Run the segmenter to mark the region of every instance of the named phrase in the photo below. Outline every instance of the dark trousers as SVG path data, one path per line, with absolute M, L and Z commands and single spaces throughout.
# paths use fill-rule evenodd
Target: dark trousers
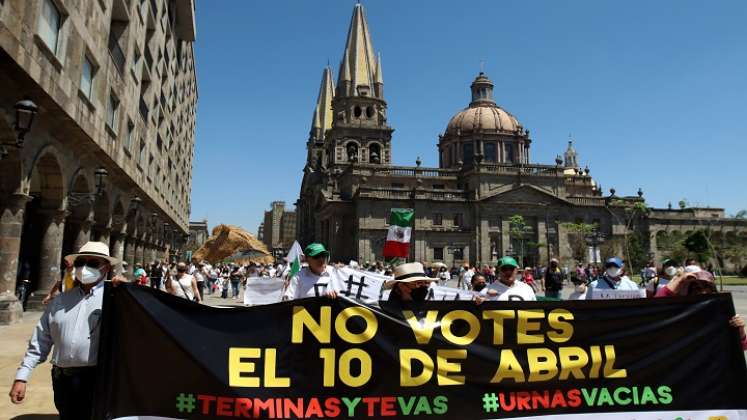
M 238 297 L 239 293 L 239 281 L 231 281 L 232 291 L 232 297 Z
M 52 372 L 52 382 L 54 394 L 54 402 L 59 414 L 60 420 L 87 420 L 91 419 L 94 400 L 96 373 L 96 367 L 74 368 L 62 369 L 64 368 L 53 367 Z
M 161 285 L 162 278 L 160 277 L 151 277 L 150 280 L 150 286 L 153 288 L 160 289 Z

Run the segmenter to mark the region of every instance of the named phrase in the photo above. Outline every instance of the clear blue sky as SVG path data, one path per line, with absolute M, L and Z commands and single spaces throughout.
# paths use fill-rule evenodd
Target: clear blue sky
M 723 207 L 730 213 L 747 208 L 747 1 L 720 1 L 555 1 L 436 1 L 364 0 L 375 51 L 381 51 L 389 121 L 393 129 L 393 163 L 412 166 L 419 155 L 426 166 L 437 166 L 436 141 L 451 116 L 469 103 L 469 86 L 484 59 L 485 70 L 495 84 L 495 99 L 533 133 L 532 162 L 551 163 L 564 149 L 571 132 L 583 166 L 589 164 L 592 176 L 606 188 L 615 187 L 620 195 L 632 195 L 642 186 L 649 204 L 660 208 L 684 198 L 693 204 Z M 272 200 L 285 200 L 291 207 L 298 195 L 306 153 L 305 147 L 322 70 L 328 60 L 337 72 L 354 1 L 287 1 L 203 0 L 197 2 L 197 67 L 199 96 L 192 198 L 192 221 L 207 217 L 211 227 L 218 223 L 239 224 L 254 234 Z

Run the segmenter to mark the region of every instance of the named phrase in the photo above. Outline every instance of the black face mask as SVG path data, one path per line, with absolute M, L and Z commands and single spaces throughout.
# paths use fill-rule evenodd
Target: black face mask
M 410 294 L 413 300 L 414 301 L 419 302 L 423 302 L 427 296 L 429 287 L 425 286 L 421 286 L 411 290 Z
M 486 287 L 486 284 L 480 284 L 473 286 L 473 290 L 478 291 L 478 292 L 482 290 Z

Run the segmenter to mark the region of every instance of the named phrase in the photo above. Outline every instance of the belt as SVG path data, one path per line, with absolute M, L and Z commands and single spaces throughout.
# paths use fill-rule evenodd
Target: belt
M 64 368 L 64 367 L 53 366 L 53 370 L 62 375 L 67 376 L 75 376 L 83 374 L 89 374 L 95 371 L 96 366 L 69 367 Z

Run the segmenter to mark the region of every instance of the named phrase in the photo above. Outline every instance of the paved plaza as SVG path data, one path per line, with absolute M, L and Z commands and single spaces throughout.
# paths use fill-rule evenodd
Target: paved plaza
M 37 420 L 56 419 L 52 392 L 50 371 L 51 367 L 47 362 L 36 369 L 28 385 L 26 400 L 20 405 L 13 405 L 7 396 L 16 370 L 26 348 L 26 344 L 42 312 L 26 312 L 21 323 L 8 326 L 0 326 L 0 336 L 2 340 L 0 346 L 0 387 L 2 394 L 0 401 L 0 420 L 10 419 L 17 420 Z M 731 292 L 735 303 L 736 313 L 747 314 L 747 286 L 730 286 L 726 290 Z M 207 295 L 206 303 L 213 306 L 242 306 L 242 300 L 222 299 L 216 295 Z M 564 297 L 572 291 L 567 286 L 563 293 Z

